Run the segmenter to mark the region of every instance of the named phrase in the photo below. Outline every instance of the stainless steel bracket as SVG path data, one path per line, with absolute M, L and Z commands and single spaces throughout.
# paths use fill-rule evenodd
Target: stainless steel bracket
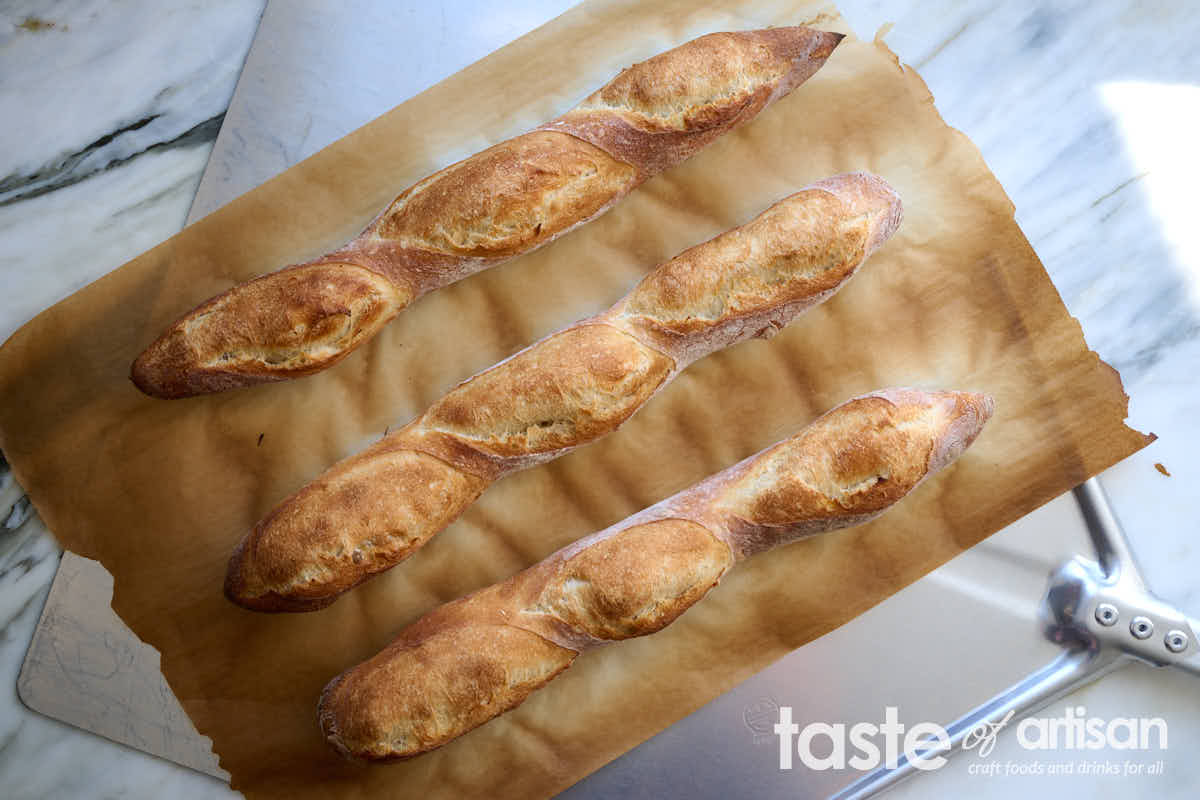
M 1041 608 L 1043 635 L 1064 647 L 1056 659 L 946 726 L 951 748 L 940 754 L 947 757 L 962 750 L 966 737 L 1007 726 L 1008 721 L 1028 716 L 1069 693 L 1137 660 L 1156 667 L 1177 667 L 1200 677 L 1200 622 L 1154 595 L 1146 585 L 1126 538 L 1097 480 L 1092 478 L 1073 490 L 1086 521 L 1095 553 L 1091 559 L 1078 555 L 1066 561 L 1051 573 Z M 878 794 L 919 771 L 902 755 L 894 768 L 881 767 L 862 776 L 834 796 L 838 800 L 868 798 Z M 933 755 L 930 750 L 914 755 Z

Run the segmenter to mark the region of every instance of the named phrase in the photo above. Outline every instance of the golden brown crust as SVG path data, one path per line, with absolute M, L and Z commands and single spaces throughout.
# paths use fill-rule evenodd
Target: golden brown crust
M 627 69 L 576 107 L 576 111 L 610 110 L 646 129 L 685 131 L 721 127 L 760 90 L 777 82 L 791 67 L 790 60 L 760 44 L 755 37 L 726 33 L 714 33 L 697 38 L 683 47 L 657 55 Z
M 651 272 L 610 314 L 610 318 L 646 342 L 675 358 L 681 367 L 708 353 L 752 336 L 769 337 L 805 310 L 827 299 L 851 278 L 863 261 L 896 231 L 902 216 L 901 200 L 883 179 L 862 172 L 829 177 L 773 205 L 753 221 L 690 249 Z
M 328 741 L 340 751 L 375 759 L 408 758 L 437 747 L 519 704 L 532 692 L 547 683 L 574 660 L 576 653 L 519 628 L 493 624 L 447 626 L 420 637 L 402 638 L 369 661 L 348 672 L 327 687 L 321 699 L 320 723 Z
M 398 197 L 373 226 L 376 236 L 397 241 L 402 247 L 479 258 L 509 257 L 535 248 L 584 219 L 589 219 L 631 187 L 638 178 L 634 169 L 587 142 L 559 132 L 536 131 L 505 141 L 423 180 Z
M 916 390 L 891 390 L 852 399 L 815 421 L 797 435 L 761 453 L 725 486 L 716 506 L 728 517 L 734 545 L 743 555 L 789 540 L 859 523 L 877 515 L 911 492 L 921 481 L 958 456 L 969 445 L 993 411 L 988 396 L 964 392 L 923 392 Z
M 565 560 L 527 613 L 548 614 L 585 635 L 601 640 L 619 640 L 653 633 L 668 625 L 708 592 L 734 561 L 729 547 L 701 525 L 688 520 L 670 519 L 632 526 L 585 549 Z
M 924 475 L 937 429 L 921 422 L 920 408 L 898 406 L 878 396 L 857 399 L 842 407 L 843 412 L 820 419 L 799 436 L 769 451 L 735 488 L 729 502 L 732 512 L 757 525 L 784 525 L 797 518 L 824 519 L 878 512 L 909 492 Z
M 400 195 L 359 236 L 332 254 L 239 286 L 201 306 L 171 327 L 134 362 L 131 376 L 136 386 L 149 395 L 166 398 L 182 397 L 313 374 L 345 357 L 416 297 L 537 248 L 602 213 L 644 180 L 679 163 L 805 80 L 824 63 L 842 36 L 800 27 L 708 35 L 625 70 L 576 109 L 537 130 L 506 141 L 429 176 Z M 343 277 L 298 286 L 294 271 L 308 269 L 327 277 L 343 271 Z M 355 317 L 343 327 L 337 325 L 336 315 Z
M 756 31 L 708 34 L 629 68 L 563 116 L 547 124 L 544 129 L 566 132 L 592 143 L 647 174 L 655 174 L 687 158 L 724 133 L 758 114 L 764 107 L 812 75 L 832 53 L 843 36 L 802 27 L 793 27 Z
M 750 223 L 685 252 L 653 272 L 633 291 L 626 305 L 626 313 L 651 318 L 660 329 L 683 335 L 768 307 L 776 307 L 825 293 L 840 285 L 863 260 L 872 221 L 870 214 L 848 215 L 842 201 L 826 192 L 809 188 L 771 207 Z
M 470 446 L 490 454 L 507 457 L 546 453 L 587 443 L 613 431 L 628 418 L 663 384 L 674 366 L 671 360 L 609 325 L 585 325 L 563 331 L 464 382 L 431 407 L 421 418 L 422 426 L 452 435 Z
M 283 611 L 312 610 L 329 604 L 335 597 L 379 571 L 400 561 L 460 515 L 481 493 L 487 482 L 424 453 L 411 450 L 372 449 L 342 462 L 275 509 L 245 541 L 230 566 L 225 593 L 241 605 L 257 610 Z
M 441 607 L 411 625 L 384 651 L 330 682 L 319 703 L 319 719 L 330 743 L 344 754 L 367 759 L 407 758 L 438 747 L 517 705 L 569 665 L 577 652 L 610 641 L 649 634 L 664 628 L 705 595 L 737 559 L 813 533 L 856 524 L 891 506 L 928 476 L 957 457 L 978 434 L 992 411 L 991 399 L 978 394 L 897 389 L 853 399 L 836 408 L 794 436 L 610 528 L 580 540 L 508 580 Z
M 312 374 L 334 364 L 375 333 L 410 302 L 412 293 L 370 270 L 350 263 L 323 263 L 292 267 L 235 287 L 197 307 L 171 326 L 133 362 L 131 380 L 145 393 L 160 398 L 179 398 L 265 380 L 279 380 Z
M 456 517 L 491 482 L 511 472 L 549 460 L 615 430 L 688 363 L 715 350 L 780 327 L 842 286 L 899 221 L 899 199 L 884 181 L 868 174 L 829 178 L 778 203 L 751 222 L 689 250 L 654 270 L 628 297 L 603 314 L 556 333 L 459 385 L 418 419 L 361 454 L 339 464 L 317 482 L 288 499 L 251 533 L 230 568 L 230 575 L 259 574 L 260 582 L 231 577 L 226 594 L 236 602 L 254 609 L 303 610 L 328 604 L 337 594 L 400 562 Z M 446 475 L 439 484 L 454 497 L 429 511 L 423 525 L 407 519 L 402 526 L 386 509 L 396 503 L 395 514 L 408 515 L 416 505 L 404 492 L 422 492 L 429 479 L 427 461 L 399 460 L 399 453 L 422 453 Z M 354 493 L 332 494 L 327 482 L 354 474 Z M 326 517 L 349 520 L 335 548 Z M 358 542 L 386 542 L 363 551 L 360 564 L 346 560 Z M 461 485 L 447 476 L 459 474 Z

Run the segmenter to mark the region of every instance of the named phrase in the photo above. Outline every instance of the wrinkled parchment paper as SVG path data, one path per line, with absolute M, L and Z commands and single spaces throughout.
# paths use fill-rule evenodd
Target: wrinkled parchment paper
M 881 45 L 848 39 L 814 78 L 761 117 L 638 191 L 609 214 L 545 249 L 423 299 L 339 367 L 307 380 L 182 401 L 148 400 L 126 380 L 131 359 L 179 314 L 238 280 L 316 255 L 352 236 L 398 191 L 439 167 L 556 116 L 627 65 L 708 31 L 803 23 L 846 31 L 832 5 L 726 0 L 697 8 L 686 2 L 592 2 L 579 7 L 380 118 L 37 317 L 0 349 L 0 446 L 62 545 L 101 562 L 116 576 L 115 608 L 137 634 L 162 652 L 163 672 L 201 732 L 211 737 L 234 786 L 252 797 L 460 796 L 535 797 L 562 789 L 790 651 L 835 628 L 1003 526 L 1144 445 L 1148 439 L 1124 426 L 1126 400 L 1117 375 L 1092 353 L 1013 219 L 1013 207 L 969 140 L 942 122 L 922 81 Z M 317 614 L 270 616 L 240 610 L 220 594 L 227 558 L 237 539 L 278 501 L 335 461 L 414 416 L 451 386 L 550 331 L 608 306 L 659 261 L 734 225 L 817 178 L 859 168 L 879 173 L 899 189 L 906 217 L 899 232 L 840 294 L 771 340 L 745 343 L 693 366 L 617 433 L 552 464 L 504 480 L 413 559 Z M 892 384 L 990 391 L 999 410 L 966 457 L 871 525 L 789 546 L 740 564 L 704 601 L 663 633 L 592 652 L 514 712 L 429 755 L 397 765 L 368 766 L 345 762 L 324 745 L 315 720 L 314 704 L 325 681 L 386 645 L 397 630 L 437 604 L 507 576 L 584 534 L 608 525 L 795 431 L 826 409 L 853 395 Z

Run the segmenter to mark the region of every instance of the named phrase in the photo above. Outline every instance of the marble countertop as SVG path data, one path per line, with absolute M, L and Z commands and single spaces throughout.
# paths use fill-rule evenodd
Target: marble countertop
M 1101 478 L 1154 590 L 1200 616 L 1200 551 L 1192 544 L 1190 507 L 1200 470 L 1196 421 L 1200 413 L 1200 228 L 1190 219 L 1200 167 L 1194 144 L 1200 133 L 1200 19 L 1184 3 L 1050 0 L 1021 4 L 979 0 L 843 0 L 842 11 L 862 37 L 892 21 L 887 41 L 928 82 L 944 118 L 972 138 L 1015 203 L 1019 221 L 1096 352 L 1120 371 L 1131 398 L 1131 425 L 1159 434 L 1158 442 L 1106 472 Z M 12 0 L 0 8 L 0 185 L 0 340 L 37 313 L 182 228 L 262 11 L 263 0 L 101 3 L 96 0 Z M 0 781 L 8 797 L 228 797 L 231 790 L 212 779 L 49 720 L 23 708 L 15 693 L 16 677 L 56 566 L 57 548 L 5 468 L 0 481 Z M 1069 702 L 1106 717 L 1172 714 L 1166 775 L 1145 784 L 1080 779 L 1078 791 L 1091 796 L 1192 796 L 1200 767 L 1185 755 L 1200 745 L 1200 686 L 1183 674 L 1137 668 L 1112 675 L 1045 712 L 1055 716 Z M 391 99 L 397 103 L 550 17 L 550 4 L 531 4 L 518 14 L 485 10 L 486 4 L 458 0 L 443 4 L 396 3 L 395 13 L 409 15 L 411 43 L 394 48 L 407 78 Z M 1015 790 L 1049 795 L 1050 784 L 1026 777 L 1020 783 L 963 779 L 948 773 L 921 777 L 900 794 L 1007 796 Z M 345 131 L 317 126 L 304 141 L 305 156 Z M 237 174 L 246 188 L 270 176 Z M 284 155 L 280 169 L 301 156 Z

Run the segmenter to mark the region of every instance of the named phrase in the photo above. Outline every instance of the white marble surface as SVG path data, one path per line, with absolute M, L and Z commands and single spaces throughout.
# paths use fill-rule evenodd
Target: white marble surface
M 1095 349 L 1124 375 L 1134 426 L 1160 434 L 1159 442 L 1107 472 L 1103 480 L 1155 590 L 1196 615 L 1200 612 L 1200 554 L 1192 543 L 1190 505 L 1200 465 L 1193 453 L 1199 443 L 1194 424 L 1200 410 L 1200 230 L 1190 219 L 1186 189 L 1200 179 L 1200 163 L 1189 144 L 1200 136 L 1196 85 L 1200 84 L 1200 21 L 1184 3 L 1123 1 L 1022 3 L 847 0 L 840 5 L 860 35 L 868 36 L 885 21 L 897 23 L 887 40 L 928 82 L 945 118 L 973 139 L 1016 204 L 1017 217 Z M 0 150 L 0 337 L 5 337 L 43 308 L 180 229 L 263 5 L 258 0 L 176 3 L 28 0 L 0 6 Z M 0 782 L 7 796 L 222 797 L 230 791 L 215 781 L 52 722 L 22 708 L 12 687 L 53 571 L 56 548 L 19 501 L 0 536 L 0 732 Z M 1139 668 L 1114 675 L 1068 700 L 1100 716 L 1171 715 L 1168 775 L 1154 782 L 971 778 L 949 767 L 900 789 L 896 795 L 1007 797 L 1014 793 L 1192 797 L 1200 772 L 1191 754 L 1200 743 L 1200 688 L 1184 676 Z M 540 22 L 536 9 L 487 29 L 482 6 L 460 1 L 439 7 L 399 2 L 396 13 L 410 14 L 412 42 L 396 46 L 397 63 L 411 64 L 404 90 L 417 91 Z M 341 132 L 313 125 L 304 138 L 283 147 L 280 167 Z M 5 509 L 19 494 L 7 482 L 0 489 Z M 1156 472 L 1154 462 L 1164 463 L 1173 477 Z M 460 24 L 485 33 L 462 36 Z

